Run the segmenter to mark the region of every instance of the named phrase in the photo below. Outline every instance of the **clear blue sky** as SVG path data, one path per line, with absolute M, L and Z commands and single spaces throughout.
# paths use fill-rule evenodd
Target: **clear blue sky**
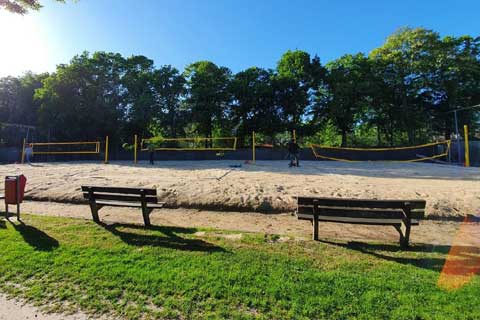
M 8 49 L 0 54 L 0 76 L 10 73 L 17 74 L 29 68 L 37 72 L 54 70 L 56 64 L 68 62 L 72 56 L 86 50 L 92 52 L 97 50 L 119 52 L 125 55 L 142 54 L 154 60 L 156 65 L 171 64 L 180 69 L 192 62 L 206 59 L 238 71 L 251 66 L 274 67 L 280 56 L 288 49 L 301 49 L 320 56 L 323 63 L 347 53 L 367 52 L 382 44 L 387 36 L 402 26 L 423 27 L 433 29 L 443 35 L 480 35 L 480 0 L 449 1 L 437 0 L 370 0 L 359 1 L 253 0 L 80 0 L 76 3 L 57 4 L 49 0 L 43 0 L 44 9 L 24 17 L 14 17 L 4 12 L 0 12 L 0 32 L 4 33 L 9 29 L 7 40 L 1 45 Z

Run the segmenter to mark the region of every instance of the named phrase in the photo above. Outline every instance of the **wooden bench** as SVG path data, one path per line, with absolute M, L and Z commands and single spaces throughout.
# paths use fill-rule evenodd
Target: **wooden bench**
M 95 222 L 100 222 L 98 212 L 103 206 L 126 207 L 134 207 L 141 208 L 145 226 L 151 226 L 149 216 L 153 209 L 163 208 L 164 204 L 158 202 L 156 189 L 140 188 L 107 187 L 87 186 L 82 186 L 83 198 L 88 199 L 91 210 L 92 217 Z
M 418 225 L 420 219 L 424 217 L 426 200 L 374 200 L 312 197 L 297 197 L 297 207 L 296 214 L 299 219 L 312 221 L 313 229 L 313 239 L 318 241 L 319 225 L 319 221 L 369 225 L 391 225 L 400 233 L 400 246 L 407 247 L 409 242 L 411 226 Z

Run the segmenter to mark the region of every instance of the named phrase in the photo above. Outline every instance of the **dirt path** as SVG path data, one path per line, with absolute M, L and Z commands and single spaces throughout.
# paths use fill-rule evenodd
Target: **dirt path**
M 193 209 L 164 209 L 152 211 L 151 218 L 152 224 L 157 225 L 203 228 L 212 228 L 242 232 L 257 232 L 261 233 L 286 235 L 299 239 L 310 239 L 312 230 L 311 223 L 307 221 L 301 221 L 290 214 L 269 214 L 238 212 L 225 212 L 205 211 Z M 321 238 L 357 241 L 359 240 L 397 242 L 398 234 L 392 227 L 382 226 L 369 226 L 328 223 L 321 223 L 320 232 Z M 450 245 L 462 224 L 461 222 L 424 220 L 419 227 L 413 227 L 411 238 L 412 243 L 420 243 L 436 245 Z M 90 209 L 87 205 L 69 204 L 46 202 L 36 202 L 28 201 L 22 207 L 22 212 L 43 215 L 91 219 Z M 143 223 L 140 212 L 136 209 L 105 207 L 100 212 L 101 219 L 106 222 L 134 223 L 139 224 Z M 461 241 L 466 245 L 480 245 L 480 223 L 469 224 L 469 236 Z
M 38 308 L 31 305 L 27 303 L 23 303 L 17 300 L 8 298 L 4 295 L 0 293 L 0 320 L 81 320 L 94 319 L 82 313 L 77 313 L 72 315 L 58 314 L 45 314 L 41 312 Z

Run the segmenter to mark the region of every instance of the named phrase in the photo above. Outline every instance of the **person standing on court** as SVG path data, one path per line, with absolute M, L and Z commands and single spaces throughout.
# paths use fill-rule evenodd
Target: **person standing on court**
M 32 144 L 28 144 L 25 149 L 25 158 L 27 163 L 31 164 L 31 162 L 33 155 L 33 148 Z
M 153 143 L 151 141 L 148 145 L 149 156 L 149 160 L 151 165 L 154 165 L 154 156 L 155 148 Z
M 290 167 L 294 166 L 299 167 L 299 152 L 300 148 L 299 146 L 294 139 L 291 139 L 287 146 L 288 151 L 290 160 L 289 168 Z

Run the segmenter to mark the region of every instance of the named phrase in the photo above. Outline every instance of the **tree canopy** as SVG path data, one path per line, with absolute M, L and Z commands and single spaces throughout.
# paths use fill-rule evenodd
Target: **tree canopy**
M 210 61 L 196 61 L 180 71 L 169 65 L 156 66 L 152 60 L 142 55 L 127 57 L 110 52 L 80 53 L 67 64 L 62 64 L 51 74 L 26 74 L 22 76 L 0 78 L 0 122 L 23 123 L 37 126 L 35 139 L 46 141 L 97 139 L 110 135 L 113 146 L 131 142 L 134 133 L 145 139 L 153 136 L 174 137 L 200 137 L 238 136 L 240 146 L 248 144 L 252 130 L 272 141 L 279 135 L 288 136 L 294 130 L 307 141 L 347 146 L 388 146 L 417 144 L 443 137 L 449 138 L 455 129 L 451 110 L 480 103 L 480 37 L 466 36 L 441 38 L 437 32 L 421 28 L 402 28 L 387 38 L 384 44 L 368 53 L 347 54 L 323 65 L 318 57 L 301 50 L 287 51 L 280 58 L 274 70 L 254 67 L 234 73 L 229 68 Z M 467 124 L 474 130 L 478 127 L 478 112 L 472 109 L 459 112 L 460 125 Z M 0 127 L 1 139 L 9 145 L 19 145 L 18 138 Z
M 42 6 L 39 0 L 0 0 L 0 9 L 4 9 L 13 13 L 22 14 L 22 15 L 27 13 L 31 10 L 38 10 L 43 7 Z M 63 3 L 66 1 L 64 0 L 53 0 L 55 1 Z

